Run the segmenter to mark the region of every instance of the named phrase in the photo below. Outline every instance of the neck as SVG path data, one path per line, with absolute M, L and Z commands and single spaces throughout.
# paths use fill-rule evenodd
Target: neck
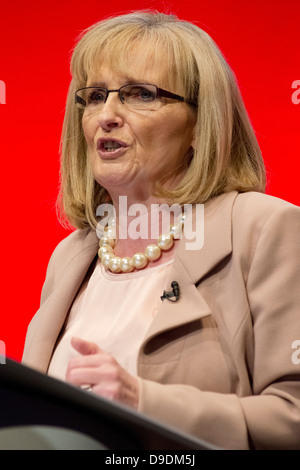
M 168 233 L 170 225 L 174 223 L 176 216 L 175 212 L 170 211 L 168 206 L 157 199 L 152 197 L 147 200 L 136 202 L 131 204 L 127 197 L 121 197 L 114 205 L 116 217 L 116 225 L 117 229 L 116 238 L 115 253 L 119 256 L 130 256 L 139 251 L 144 251 L 147 245 L 152 243 L 156 243 L 159 236 L 164 233 Z
M 164 204 L 156 198 L 152 197 L 142 201 L 129 204 L 127 195 L 114 200 L 115 220 L 115 227 L 116 231 L 113 252 L 116 257 L 132 257 L 138 253 L 145 253 L 146 249 L 149 245 L 158 245 L 163 248 L 161 250 L 161 256 L 157 259 L 151 261 L 150 265 L 156 264 L 156 265 L 164 263 L 174 256 L 176 241 L 170 244 L 166 241 L 165 247 L 161 235 L 170 235 L 170 227 L 174 225 L 177 221 L 177 217 L 181 214 L 181 209 L 179 205 L 175 205 L 171 208 L 166 204 Z

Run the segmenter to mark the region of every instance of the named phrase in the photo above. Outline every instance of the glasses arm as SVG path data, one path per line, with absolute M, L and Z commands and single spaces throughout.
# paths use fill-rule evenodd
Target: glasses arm
M 83 105 L 85 108 L 86 106 L 86 101 L 78 95 L 77 94 L 76 92 L 75 94 L 75 103 L 77 103 Z
M 185 98 L 176 94 L 170 92 L 166 90 L 159 88 L 157 88 L 157 96 L 160 97 L 164 97 L 174 99 L 181 101 L 185 101 Z
M 163 89 L 157 87 L 157 96 L 160 97 L 164 97 L 174 99 L 180 101 L 185 102 L 193 106 L 193 107 L 197 107 L 197 104 L 194 102 L 190 101 L 179 95 L 175 94 Z

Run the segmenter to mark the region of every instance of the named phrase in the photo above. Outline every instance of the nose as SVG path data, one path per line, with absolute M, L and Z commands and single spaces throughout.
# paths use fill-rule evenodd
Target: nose
M 118 93 L 110 93 L 108 96 L 106 101 L 102 105 L 98 112 L 97 119 L 100 127 L 104 130 L 108 132 L 117 127 L 121 127 L 124 122 L 124 106 L 120 101 Z

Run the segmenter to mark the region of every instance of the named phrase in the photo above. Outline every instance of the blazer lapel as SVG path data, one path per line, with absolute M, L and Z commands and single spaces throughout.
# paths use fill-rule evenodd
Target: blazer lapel
M 203 247 L 199 250 L 186 250 L 186 241 L 184 237 L 180 240 L 176 253 L 173 266 L 167 282 L 167 290 L 171 289 L 171 283 L 177 280 L 181 294 L 178 301 L 174 302 L 164 299 L 149 329 L 145 339 L 144 345 L 155 336 L 165 331 L 193 321 L 211 314 L 210 309 L 197 287 L 201 281 L 206 275 L 232 252 L 232 209 L 237 193 L 231 192 L 212 199 L 204 206 L 204 242 Z

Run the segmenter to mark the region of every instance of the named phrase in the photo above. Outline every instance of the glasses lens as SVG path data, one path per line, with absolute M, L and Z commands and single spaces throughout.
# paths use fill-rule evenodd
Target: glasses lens
M 76 94 L 76 105 L 81 108 L 92 108 L 100 104 L 105 102 L 107 94 L 107 90 L 103 88 L 98 88 L 88 87 L 77 91 Z
M 134 109 L 157 109 L 159 106 L 159 102 L 157 99 L 157 90 L 156 86 L 152 85 L 138 84 L 128 85 L 121 87 L 120 92 L 120 96 L 123 103 Z
M 133 84 L 129 85 L 126 85 L 120 88 L 120 100 L 130 108 L 140 110 L 155 110 L 159 108 L 161 104 L 160 100 L 156 98 L 158 94 L 156 85 L 142 84 Z M 86 87 L 77 91 L 75 95 L 76 97 L 76 103 L 77 107 L 86 109 L 87 111 L 91 111 L 106 101 L 108 93 L 113 91 L 115 92 L 119 90 L 107 90 L 104 88 Z

